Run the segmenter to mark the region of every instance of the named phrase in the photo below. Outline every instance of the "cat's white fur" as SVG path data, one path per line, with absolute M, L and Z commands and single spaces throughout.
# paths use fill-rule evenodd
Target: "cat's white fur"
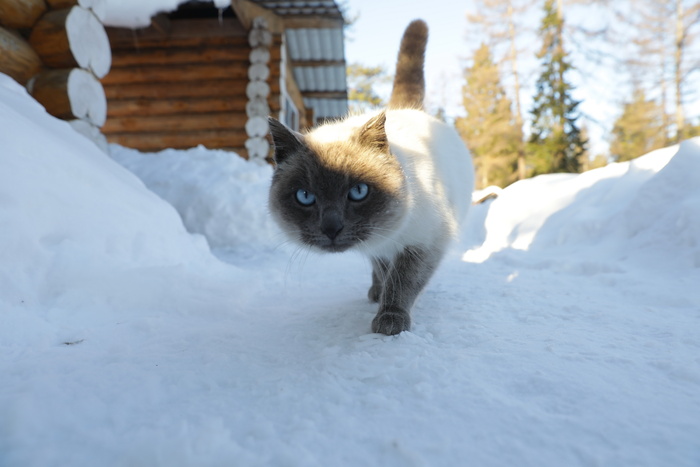
M 453 128 L 419 110 L 387 110 L 385 128 L 391 152 L 401 164 L 407 185 L 408 207 L 400 223 L 393 231 L 374 237 L 362 245 L 363 252 L 374 257 L 391 258 L 409 245 L 443 249 L 446 242 L 456 235 L 470 205 L 474 181 L 471 157 L 461 138 Z M 305 138 L 328 143 L 347 139 L 377 113 L 351 117 L 337 123 L 324 125 L 310 132 Z

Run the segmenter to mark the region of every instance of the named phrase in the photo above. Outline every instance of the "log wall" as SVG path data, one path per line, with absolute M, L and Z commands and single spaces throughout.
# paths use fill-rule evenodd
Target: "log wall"
M 96 77 L 105 75 L 110 68 L 111 53 L 104 27 L 90 5 L 99 5 L 101 0 L 85 0 L 89 5 L 81 6 L 77 0 L 65 0 L 61 3 L 41 0 L 0 0 L 0 72 L 7 74 L 26 87 L 35 99 L 45 107 L 47 111 L 56 117 L 68 120 L 84 134 L 94 140 L 100 136 L 99 127 L 104 123 L 106 115 L 106 100 L 102 86 Z
M 222 148 L 234 150 L 245 157 L 247 87 L 251 48 L 248 42 L 248 33 L 236 18 L 167 19 L 161 18 L 151 27 L 135 31 L 118 28 L 106 28 L 112 48 L 112 69 L 102 80 L 108 102 L 108 115 L 106 123 L 102 129 L 108 140 L 143 151 L 154 151 L 166 148 L 187 148 L 201 144 L 210 148 Z M 279 80 L 271 79 L 271 93 L 279 95 Z M 271 63 L 280 62 L 280 48 L 272 52 Z

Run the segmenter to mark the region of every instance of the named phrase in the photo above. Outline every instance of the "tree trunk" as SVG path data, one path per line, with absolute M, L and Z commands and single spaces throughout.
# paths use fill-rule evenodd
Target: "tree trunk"
M 46 10 L 46 5 L 43 0 L 0 0 L 0 24 L 9 28 L 21 29 L 22 28 L 31 28 Z
M 520 85 L 517 61 L 517 55 L 515 29 L 513 21 L 513 9 L 510 1 L 507 8 L 508 24 L 508 30 L 510 45 L 510 58 L 512 71 L 514 78 L 514 97 L 516 108 L 516 124 L 522 133 L 523 130 L 523 122 L 520 95 Z M 518 180 L 524 180 L 527 175 L 526 170 L 525 149 L 525 145 L 522 137 L 518 146 L 517 167 L 517 172 Z
M 90 72 L 80 69 L 73 69 L 51 70 L 39 74 L 30 87 L 30 91 L 33 97 L 44 106 L 51 115 L 68 120 L 83 119 L 99 127 L 105 124 L 107 106 L 104 91 L 101 84 Z
M 0 29 L 0 64 L 0 72 L 7 74 L 21 84 L 26 85 L 28 81 L 42 69 L 42 63 L 40 58 L 28 43 L 17 34 L 0 26 Z
M 680 0 L 676 0 L 675 35 L 674 66 L 675 103 L 676 133 L 676 141 L 681 142 L 684 137 L 685 116 L 682 101 L 682 83 L 683 79 L 682 64 L 682 56 L 684 49 L 684 36 L 685 34 L 683 22 L 684 16 L 683 2 Z
M 78 67 L 90 70 L 99 78 L 104 77 L 109 71 L 111 64 L 111 50 L 108 36 L 100 20 L 91 12 L 79 6 L 52 11 L 42 17 L 31 32 L 30 42 L 45 64 L 53 68 L 67 68 Z

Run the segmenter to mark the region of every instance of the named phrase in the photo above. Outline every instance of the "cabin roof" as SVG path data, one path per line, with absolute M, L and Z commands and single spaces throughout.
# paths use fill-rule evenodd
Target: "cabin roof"
M 342 13 L 336 4 L 334 0 L 312 0 L 308 1 L 298 0 L 252 0 L 257 4 L 265 8 L 272 10 L 277 14 L 281 16 L 318 16 L 343 20 Z
M 322 119 L 340 117 L 348 112 L 347 95 L 346 66 L 344 48 L 344 29 L 345 22 L 342 12 L 334 0 L 250 0 L 255 4 L 270 10 L 279 16 L 284 18 L 288 24 L 284 31 L 285 44 L 293 76 L 302 94 L 305 107 L 314 109 L 315 115 Z M 294 22 L 294 19 L 313 18 L 327 20 L 322 22 Z

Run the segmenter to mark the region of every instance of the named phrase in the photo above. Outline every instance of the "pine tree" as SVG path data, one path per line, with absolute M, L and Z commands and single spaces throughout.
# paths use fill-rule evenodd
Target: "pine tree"
M 489 43 L 495 56 L 500 55 L 495 49 L 501 49 L 501 61 L 509 68 L 511 78 L 510 93 L 515 104 L 514 113 L 516 123 L 522 131 L 523 125 L 523 118 L 521 108 L 521 72 L 518 64 L 522 59 L 523 51 L 518 47 L 524 43 L 523 36 L 527 29 L 524 23 L 525 14 L 534 4 L 536 0 L 475 0 L 473 8 L 475 12 L 467 15 L 468 22 L 488 36 Z M 525 142 L 521 141 L 518 150 L 518 179 L 524 179 L 527 175 L 525 157 Z
M 624 104 L 622 113 L 615 123 L 612 130 L 613 138 L 610 149 L 612 157 L 618 162 L 630 160 L 645 154 L 654 149 L 663 147 L 666 142 L 664 119 L 664 112 L 660 105 L 652 100 L 646 98 L 645 91 L 638 86 L 634 89 L 632 100 Z
M 518 148 L 522 138 L 522 133 L 512 109 L 511 101 L 507 97 L 501 84 L 498 66 L 493 61 L 489 47 L 484 44 L 475 52 L 472 66 L 465 70 L 466 83 L 463 89 L 463 101 L 467 116 L 456 120 L 456 126 L 473 155 L 478 174 L 477 183 L 479 187 L 494 185 L 504 187 L 517 179 L 517 168 Z
M 582 136 L 576 122 L 579 116 L 577 109 L 579 102 L 572 98 L 573 87 L 565 78 L 566 73 L 572 69 L 563 42 L 563 19 L 560 9 L 555 9 L 554 0 L 545 0 L 544 15 L 540 29 L 543 41 L 541 50 L 537 55 L 544 65 L 536 84 L 537 91 L 532 110 L 532 124 L 531 135 L 528 145 L 530 160 L 535 174 L 557 172 L 580 172 L 580 157 L 585 151 L 586 142 Z

